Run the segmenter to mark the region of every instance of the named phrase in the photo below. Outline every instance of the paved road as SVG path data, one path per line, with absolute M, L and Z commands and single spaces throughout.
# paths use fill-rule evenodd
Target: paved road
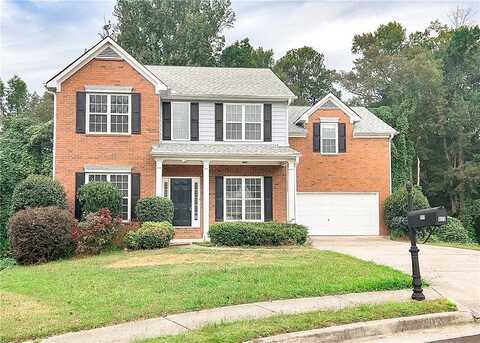
M 420 266 L 422 275 L 432 287 L 444 296 L 453 300 L 462 309 L 469 309 L 475 316 L 480 317 L 480 251 L 424 245 L 419 245 Z M 407 273 L 411 275 L 411 263 L 408 243 L 392 241 L 387 238 L 377 237 L 367 237 L 313 236 L 312 241 L 315 248 L 335 251 L 355 256 L 362 259 L 389 266 Z

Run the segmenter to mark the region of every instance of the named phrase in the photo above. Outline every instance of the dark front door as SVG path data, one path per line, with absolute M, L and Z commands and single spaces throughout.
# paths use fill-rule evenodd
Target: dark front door
M 171 189 L 171 193 L 170 197 L 174 205 L 174 213 L 173 226 L 191 226 L 192 197 L 192 180 L 187 178 L 172 178 L 170 187 Z

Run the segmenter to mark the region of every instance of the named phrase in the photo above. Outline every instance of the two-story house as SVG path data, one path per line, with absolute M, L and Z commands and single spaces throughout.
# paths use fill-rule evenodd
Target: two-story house
M 126 221 L 135 220 L 135 205 L 138 199 L 154 195 L 170 197 L 175 207 L 174 222 L 176 238 L 207 238 L 209 224 L 221 221 L 260 221 L 299 222 L 309 226 L 312 234 L 386 234 L 382 216 L 383 202 L 390 192 L 390 143 L 395 131 L 364 108 L 350 108 L 331 94 L 311 108 L 289 105 L 296 97 L 270 69 L 163 66 L 142 65 L 107 36 L 47 82 L 45 87 L 55 95 L 54 132 L 54 175 L 65 187 L 69 207 L 79 218 L 80 212 L 75 193 L 81 185 L 94 181 L 107 181 L 116 184 L 123 194 L 121 217 Z

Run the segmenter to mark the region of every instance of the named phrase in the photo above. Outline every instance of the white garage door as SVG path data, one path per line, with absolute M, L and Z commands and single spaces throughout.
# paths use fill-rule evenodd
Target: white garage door
M 297 223 L 305 225 L 309 227 L 310 235 L 379 235 L 379 206 L 378 193 L 297 193 L 296 209 Z

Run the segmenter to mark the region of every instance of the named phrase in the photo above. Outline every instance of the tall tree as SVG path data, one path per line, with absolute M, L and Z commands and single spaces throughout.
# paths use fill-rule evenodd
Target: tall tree
M 224 46 L 223 30 L 233 25 L 235 17 L 229 0 L 189 0 L 185 1 L 167 0 L 118 0 L 114 10 L 114 15 L 118 22 L 115 28 L 114 37 L 125 49 L 143 64 L 161 64 L 210 66 L 215 65 Z
M 35 92 L 30 95 L 28 104 L 25 112 L 32 116 L 33 118 L 43 122 L 50 121 L 53 117 L 53 96 L 51 93 L 45 92 L 41 97 Z
M 12 78 L 7 81 L 7 87 L 5 91 L 6 95 L 6 109 L 9 114 L 19 114 L 24 112 L 28 104 L 29 96 L 26 83 L 22 79 L 15 74 Z
M 277 76 L 296 94 L 298 98 L 294 103 L 300 105 L 313 105 L 330 92 L 338 93 L 333 86 L 335 71 L 327 69 L 324 63 L 324 55 L 312 48 L 306 46 L 301 48 L 289 50 L 282 58 L 277 61 L 273 69 Z
M 5 106 L 6 98 L 5 100 L 6 95 L 6 91 L 5 86 L 3 82 L 4 81 L 0 79 L 0 118 L 2 118 L 5 114 L 6 116 L 6 110 Z
M 272 67 L 274 62 L 273 57 L 273 49 L 264 50 L 261 46 L 255 49 L 250 43 L 248 37 L 240 41 L 237 41 L 223 50 L 220 58 L 219 65 L 226 67 L 243 67 L 266 68 Z

